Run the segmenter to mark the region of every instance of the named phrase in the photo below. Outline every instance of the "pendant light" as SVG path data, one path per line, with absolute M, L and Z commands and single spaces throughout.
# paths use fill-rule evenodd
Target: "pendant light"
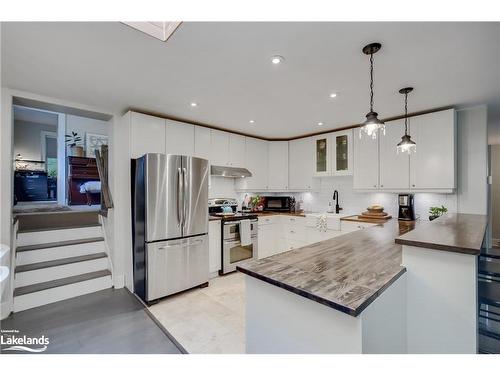
M 397 144 L 397 153 L 402 152 L 402 153 L 406 152 L 409 154 L 412 152 L 416 152 L 416 143 L 412 140 L 410 135 L 408 133 L 408 113 L 407 106 L 408 94 L 413 91 L 413 87 L 407 87 L 399 90 L 399 92 L 405 96 L 405 133 L 402 137 L 402 141 Z
M 381 43 L 372 43 L 367 45 L 362 49 L 363 53 L 370 56 L 370 112 L 366 116 L 366 120 L 360 128 L 359 136 L 361 137 L 363 132 L 374 139 L 376 139 L 377 135 L 377 131 L 380 129 L 385 136 L 385 126 L 384 122 L 378 119 L 378 114 L 373 111 L 373 70 L 373 54 L 379 51 L 381 47 Z

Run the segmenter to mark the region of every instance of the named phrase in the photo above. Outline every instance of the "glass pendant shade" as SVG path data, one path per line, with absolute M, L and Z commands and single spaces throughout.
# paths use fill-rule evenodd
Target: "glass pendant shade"
M 368 136 L 372 138 L 372 139 L 376 139 L 379 128 L 385 136 L 385 126 L 384 122 L 378 119 L 378 113 L 371 111 L 366 115 L 366 119 L 360 128 L 360 132 L 359 134 L 361 138 L 363 132 Z
M 409 154 L 413 152 L 414 154 L 416 151 L 416 143 L 412 140 L 410 135 L 406 134 L 402 136 L 402 140 L 397 144 L 397 153 L 405 153 L 405 152 Z

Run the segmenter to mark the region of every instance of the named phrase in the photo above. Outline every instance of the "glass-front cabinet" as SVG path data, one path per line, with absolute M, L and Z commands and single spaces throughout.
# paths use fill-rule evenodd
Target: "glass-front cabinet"
M 316 136 L 314 138 L 314 148 L 315 154 L 314 175 L 318 177 L 327 176 L 335 176 L 352 175 L 353 135 L 352 129 L 342 131 L 334 132 Z
M 332 153 L 332 176 L 349 175 L 353 175 L 352 163 L 353 165 L 353 129 L 331 133 Z
M 315 162 L 314 166 L 315 170 L 314 176 L 327 176 L 331 175 L 331 144 L 330 134 L 325 134 L 318 136 L 314 137 L 315 158 Z

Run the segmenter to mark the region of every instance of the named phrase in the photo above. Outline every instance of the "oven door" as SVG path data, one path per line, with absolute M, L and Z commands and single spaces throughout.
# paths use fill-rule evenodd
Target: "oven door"
M 238 264 L 244 261 L 254 258 L 257 248 L 257 220 L 251 220 L 251 236 L 252 244 L 245 246 L 241 245 L 239 233 L 239 222 L 228 223 L 224 224 L 223 240 L 222 273 L 223 274 L 235 271 Z

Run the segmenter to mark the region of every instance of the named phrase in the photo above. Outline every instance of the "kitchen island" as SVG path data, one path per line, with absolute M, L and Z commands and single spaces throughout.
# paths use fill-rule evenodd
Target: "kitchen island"
M 263 259 L 244 263 L 237 269 L 246 274 L 246 353 L 394 353 L 423 352 L 412 348 L 425 348 L 425 341 L 434 339 L 425 335 L 415 338 L 422 346 L 414 345 L 414 338 L 408 336 L 408 308 L 416 307 L 407 303 L 408 286 L 407 279 L 418 277 L 410 266 L 404 266 L 402 244 L 394 240 L 429 232 L 427 226 L 440 225 L 445 218 L 426 224 L 399 222 L 395 220 Z M 486 220 L 478 215 L 449 215 L 462 218 L 454 230 L 461 230 L 463 238 L 483 238 Z M 476 306 L 475 295 L 460 292 L 464 285 L 448 285 L 463 298 L 462 304 Z M 434 317 L 439 315 L 439 306 L 428 306 L 425 299 L 419 302 Z M 481 243 L 474 239 L 467 247 L 476 249 L 475 253 L 466 255 L 477 259 Z M 475 287 L 475 281 L 467 276 L 462 282 L 470 286 Z M 453 335 L 442 341 L 441 349 L 454 339 Z M 461 319 L 476 321 L 476 317 L 468 313 Z M 471 352 L 476 345 L 474 339 L 465 352 Z M 431 345 L 428 352 L 442 352 Z M 468 274 L 477 272 L 473 266 Z M 448 352 L 463 352 L 462 348 Z M 476 223 L 468 226 L 463 221 Z M 432 280 L 423 280 L 423 282 L 432 284 Z M 436 321 L 447 319 L 437 317 Z M 470 331 L 467 326 L 466 338 Z

